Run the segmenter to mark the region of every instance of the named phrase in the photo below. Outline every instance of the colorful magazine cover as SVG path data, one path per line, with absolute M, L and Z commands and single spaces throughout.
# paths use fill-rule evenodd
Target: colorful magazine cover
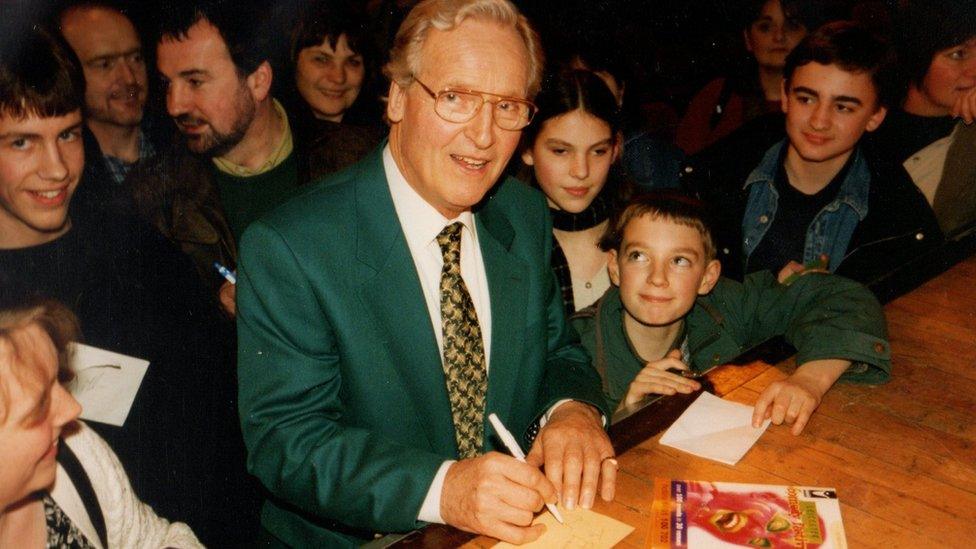
M 778 549 L 846 549 L 847 545 L 836 492 L 834 488 L 749 484 L 662 479 L 655 479 L 651 529 L 647 548 L 652 549 L 686 548 L 691 549 L 744 547 Z

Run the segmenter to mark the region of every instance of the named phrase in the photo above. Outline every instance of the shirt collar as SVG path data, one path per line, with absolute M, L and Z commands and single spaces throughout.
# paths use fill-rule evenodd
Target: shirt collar
M 840 203 L 847 204 L 857 213 L 860 220 L 864 219 L 868 212 L 868 198 L 871 176 L 867 161 L 861 150 L 861 146 L 857 145 L 847 165 L 841 170 L 842 174 L 846 173 L 836 198 L 831 203 Z M 774 183 L 776 175 L 785 156 L 787 140 L 783 140 L 769 149 L 756 169 L 752 171 L 743 186 L 744 190 L 755 183 L 764 182 L 770 185 Z
M 862 152 L 859 144 L 853 154 L 846 175 L 839 191 L 837 200 L 850 206 L 858 215 L 859 219 L 863 221 L 868 213 L 869 192 L 871 181 L 871 175 L 866 157 Z
M 744 189 L 750 187 L 753 183 L 762 182 L 772 183 L 775 179 L 776 175 L 787 141 L 783 140 L 772 147 L 766 152 L 758 166 L 750 173 L 743 186 Z
M 292 153 L 294 146 L 292 134 L 287 114 L 283 107 L 276 99 L 272 98 L 275 113 L 283 120 L 283 134 L 276 148 L 264 163 L 256 169 L 251 169 L 234 163 L 220 157 L 213 157 L 213 162 L 220 171 L 232 176 L 241 177 L 251 177 L 268 172 L 282 164 Z
M 456 221 L 460 221 L 468 231 L 474 234 L 474 217 L 471 211 L 464 211 L 455 219 L 449 219 L 444 216 L 425 200 L 419 194 L 406 180 L 393 158 L 389 143 L 383 148 L 383 163 L 385 172 L 395 209 L 400 220 L 402 229 L 408 242 L 424 247 L 434 242 L 444 227 Z M 409 223 L 404 222 L 409 219 Z
M 147 137 L 142 128 L 140 128 L 137 135 L 138 151 L 138 159 L 133 162 L 128 162 L 114 156 L 108 154 L 104 154 L 105 160 L 112 161 L 120 165 L 131 166 L 138 162 L 146 159 L 155 154 L 155 149 L 152 143 Z

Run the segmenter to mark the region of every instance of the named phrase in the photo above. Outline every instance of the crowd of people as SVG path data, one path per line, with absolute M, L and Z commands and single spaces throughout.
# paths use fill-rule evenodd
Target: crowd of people
M 520 544 L 543 533 L 531 520 L 545 502 L 584 508 L 613 497 L 617 465 L 606 428 L 615 416 L 659 397 L 700 390 L 694 375 L 780 335 L 797 351 L 797 369 L 761 393 L 752 417 L 801 432 L 834 382 L 883 383 L 892 373 L 881 302 L 910 287 L 879 284 L 901 272 L 928 271 L 942 248 L 971 237 L 976 223 L 976 4 L 967 0 L 904 0 L 882 29 L 859 20 L 856 1 L 845 12 L 802 0 L 747 1 L 736 24 L 751 62 L 733 74 L 719 75 L 689 100 L 672 141 L 641 117 L 634 68 L 619 47 L 547 42 L 510 0 L 427 0 L 397 3 L 377 18 L 376 3 L 302 0 L 281 32 L 266 2 L 183 0 L 152 12 L 152 29 L 137 28 L 125 1 L 61 0 L 48 11 L 5 17 L 0 44 L 0 457 L 0 546 L 97 547 L 352 547 L 382 534 L 438 523 Z M 122 425 L 78 418 L 82 409 L 69 389 L 79 343 L 150 362 Z M 508 454 L 487 416 L 497 414 L 529 452 L 523 463 Z

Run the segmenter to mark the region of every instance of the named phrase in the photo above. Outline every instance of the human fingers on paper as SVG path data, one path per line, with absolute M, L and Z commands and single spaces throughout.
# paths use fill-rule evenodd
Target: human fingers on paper
M 597 492 L 604 501 L 612 500 L 614 493 L 615 475 L 602 475 L 604 459 L 615 456 L 612 445 L 604 429 L 602 417 L 596 409 L 584 403 L 574 401 L 561 404 L 552 414 L 549 420 L 540 432 L 527 459 L 531 463 L 544 463 L 545 473 L 558 491 L 562 505 L 568 509 L 573 509 L 578 505 L 588 509 L 592 506 Z
M 753 426 L 757 427 L 766 419 L 770 419 L 773 424 L 779 425 L 784 424 L 792 426 L 791 432 L 796 436 L 801 433 L 826 392 L 850 365 L 850 361 L 837 359 L 813 360 L 802 365 L 787 379 L 771 383 L 760 396 L 755 406 L 752 421 Z
M 441 514 L 446 523 L 466 531 L 487 535 L 512 543 L 519 544 L 537 539 L 545 530 L 544 526 L 531 524 L 535 515 L 543 506 L 546 501 L 556 502 L 556 488 L 537 468 L 500 453 L 491 452 L 478 457 L 459 461 L 451 465 L 446 475 L 441 499 Z

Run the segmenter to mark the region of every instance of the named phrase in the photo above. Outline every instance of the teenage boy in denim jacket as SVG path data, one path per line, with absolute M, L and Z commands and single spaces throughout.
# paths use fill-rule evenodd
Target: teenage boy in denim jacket
M 746 178 L 742 169 L 712 166 L 709 183 L 696 185 L 700 196 L 711 204 L 724 204 L 724 217 L 716 221 L 720 255 L 728 275 L 740 280 L 743 274 L 769 269 L 781 282 L 794 273 L 813 266 L 839 273 L 869 284 L 938 243 L 943 238 L 930 208 L 902 168 L 889 159 L 881 158 L 860 143 L 864 133 L 875 130 L 884 120 L 889 102 L 891 67 L 889 48 L 864 29 L 846 21 L 825 25 L 804 39 L 789 55 L 784 73 L 782 100 L 787 138 L 771 148 Z
M 768 417 L 776 424 L 791 424 L 794 435 L 800 433 L 824 395 L 837 379 L 868 383 L 883 383 L 890 375 L 890 358 L 883 313 L 875 297 L 862 285 L 838 276 L 813 273 L 798 277 L 790 286 L 778 283 L 768 271 L 750 274 L 743 283 L 720 277 L 721 265 L 715 258 L 715 248 L 700 202 L 672 192 L 637 196 L 610 225 L 600 244 L 610 255 L 608 265 L 613 286 L 597 303 L 573 316 L 572 323 L 602 376 L 605 396 L 619 410 L 630 410 L 652 394 L 690 393 L 701 386 L 681 372 L 700 372 L 731 360 L 749 348 L 779 334 L 798 349 L 796 361 L 799 366 L 786 380 L 774 382 L 759 396 L 752 419 L 756 426 Z

